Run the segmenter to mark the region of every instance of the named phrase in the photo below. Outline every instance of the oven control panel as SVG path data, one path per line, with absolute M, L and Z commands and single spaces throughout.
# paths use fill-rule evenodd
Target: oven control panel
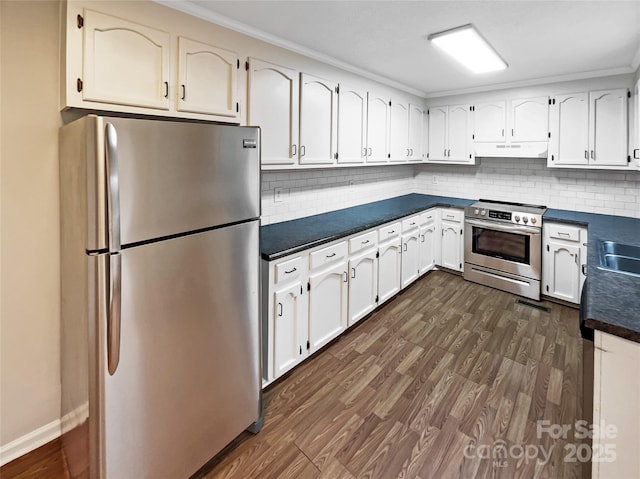
M 541 227 L 542 217 L 542 213 L 535 211 L 521 211 L 517 210 L 511 211 L 507 211 L 500 209 L 495 209 L 488 207 L 484 207 L 481 205 L 473 205 L 465 208 L 465 217 L 505 223 L 527 225 L 537 227 Z

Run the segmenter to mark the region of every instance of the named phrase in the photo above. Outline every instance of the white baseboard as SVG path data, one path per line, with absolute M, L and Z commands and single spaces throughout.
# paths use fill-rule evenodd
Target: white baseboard
M 0 447 L 0 466 L 5 464 L 25 454 L 34 450 L 60 436 L 61 434 L 61 420 L 57 419 Z
M 67 432 L 85 422 L 88 417 L 88 401 L 81 405 L 61 418 L 55 420 L 0 447 L 0 466 L 4 465 L 21 456 L 28 453 L 61 436 L 62 433 Z

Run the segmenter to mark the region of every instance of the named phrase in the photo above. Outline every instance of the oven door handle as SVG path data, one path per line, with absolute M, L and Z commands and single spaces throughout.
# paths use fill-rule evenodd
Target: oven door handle
M 505 232 L 516 233 L 527 233 L 533 235 L 540 235 L 542 231 L 538 228 L 521 225 L 502 225 L 498 223 L 486 221 L 478 220 L 466 219 L 464 223 L 474 226 L 484 227 L 488 229 L 492 229 Z

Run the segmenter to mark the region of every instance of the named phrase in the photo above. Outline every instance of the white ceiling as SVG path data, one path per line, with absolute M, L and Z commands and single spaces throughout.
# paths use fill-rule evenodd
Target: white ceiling
M 631 72 L 636 70 L 640 61 L 640 0 L 616 1 L 368 1 L 282 1 L 278 0 L 262 1 L 188 0 L 175 3 L 170 0 L 159 0 L 168 5 L 354 71 L 372 73 L 374 78 L 391 80 L 386 82 L 426 96 L 486 89 L 490 85 L 512 85 Z M 439 51 L 426 40 L 427 35 L 471 22 L 509 64 L 508 70 L 479 75 L 468 72 Z

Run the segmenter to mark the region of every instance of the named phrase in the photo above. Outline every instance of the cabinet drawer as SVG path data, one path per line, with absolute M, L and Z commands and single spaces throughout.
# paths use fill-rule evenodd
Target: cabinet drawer
M 350 254 L 360 251 L 360 250 L 376 246 L 378 241 L 378 231 L 370 231 L 349 240 L 349 250 Z
M 435 210 L 430 210 L 428 211 L 420 214 L 419 217 L 419 223 L 422 227 L 422 225 L 426 225 L 432 223 L 436 220 L 437 211 Z
M 402 223 L 402 231 L 403 233 L 409 231 L 409 230 L 417 228 L 419 224 L 419 216 L 413 216 L 411 217 L 403 220 Z
M 347 242 L 344 241 L 337 244 L 323 248 L 310 254 L 310 269 L 314 269 L 322 266 L 326 264 L 342 260 L 347 257 Z
M 455 209 L 445 209 L 441 210 L 441 219 L 452 222 L 462 223 L 463 219 L 463 211 Z
M 550 238 L 554 238 L 569 241 L 576 242 L 580 242 L 580 228 L 576 226 L 573 226 L 561 224 L 545 224 L 544 227 L 547 231 Z
M 302 256 L 299 256 L 276 264 L 274 270 L 274 283 L 276 284 L 293 279 L 297 279 L 300 275 L 302 271 L 303 267 L 303 260 Z
M 380 242 L 399 237 L 401 233 L 401 223 L 399 222 L 380 227 L 378 231 L 379 235 L 379 240 Z

